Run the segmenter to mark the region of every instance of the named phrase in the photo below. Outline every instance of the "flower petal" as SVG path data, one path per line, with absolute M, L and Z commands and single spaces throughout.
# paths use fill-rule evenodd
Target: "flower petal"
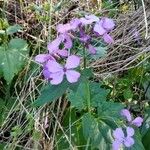
M 92 20 L 94 22 L 98 22 L 99 20 L 100 19 L 96 16 L 92 14 L 90 15 L 85 15 L 85 18 L 89 20 Z
M 49 79 L 51 75 L 51 73 L 47 70 L 49 69 L 45 69 L 44 68 L 43 73 L 45 79 Z
M 131 147 L 134 143 L 134 139 L 131 137 L 126 137 L 124 140 L 124 145 L 127 147 Z
M 39 63 L 43 63 L 49 60 L 55 60 L 54 57 L 53 57 L 49 54 L 40 54 L 35 57 L 35 61 Z
M 79 57 L 75 55 L 72 55 L 68 57 L 66 63 L 65 67 L 67 68 L 65 69 L 72 69 L 78 67 L 80 63 L 80 57 Z
M 63 67 L 58 63 L 55 61 L 51 61 L 51 60 L 47 62 L 46 66 L 49 72 L 54 73 L 59 72 L 63 70 Z
M 103 36 L 104 41 L 109 44 L 115 43 L 114 42 L 113 38 L 108 34 L 106 32 Z
M 72 48 L 72 40 L 69 35 L 67 35 L 65 36 L 64 47 L 65 49 L 69 49 Z
M 96 54 L 96 48 L 90 44 L 88 46 L 89 53 L 92 54 Z
M 73 18 L 70 22 L 70 23 L 72 30 L 74 30 L 78 27 L 81 22 L 80 23 L 80 19 L 76 18 L 74 20 Z
M 60 36 L 58 37 L 50 43 L 49 42 L 47 47 L 48 49 L 50 54 L 52 54 L 56 51 L 55 50 L 59 49 L 59 46 L 63 39 L 62 40 L 62 36 Z
M 126 128 L 127 134 L 127 136 L 133 136 L 134 134 L 135 133 L 133 128 L 129 127 Z
M 103 28 L 100 22 L 97 22 L 95 25 L 93 30 L 100 35 L 104 35 L 107 31 Z
M 63 80 L 64 72 L 62 71 L 58 71 L 60 72 L 52 73 L 50 77 L 51 78 L 50 82 L 52 85 L 56 85 L 60 84 Z
M 132 118 L 131 119 L 131 115 L 128 109 L 122 109 L 121 112 L 121 116 L 125 117 L 125 120 L 126 118 L 128 122 L 131 122 Z
M 62 49 L 64 50 L 57 50 L 57 54 L 63 57 L 67 57 L 69 53 L 67 52 L 69 51 Z
M 104 28 L 108 31 L 112 30 L 113 28 L 114 30 L 115 25 L 114 21 L 112 19 L 108 18 L 102 18 L 102 24 Z
M 56 30 L 57 28 L 58 33 L 64 33 L 69 31 L 70 29 L 71 31 L 71 26 L 68 22 L 67 24 L 61 24 L 57 25 Z
M 80 76 L 80 73 L 76 71 L 72 70 L 67 70 L 65 73 L 68 81 L 71 83 L 77 82 Z
M 123 141 L 124 135 L 122 128 L 116 128 L 113 132 L 113 134 L 114 138 L 120 141 L 121 143 Z
M 138 117 L 137 117 L 130 123 L 138 127 L 140 127 L 142 125 L 143 119 L 144 118 Z
M 119 150 L 122 144 L 122 143 L 117 140 L 115 140 L 114 142 L 113 140 L 112 149 L 115 150 Z

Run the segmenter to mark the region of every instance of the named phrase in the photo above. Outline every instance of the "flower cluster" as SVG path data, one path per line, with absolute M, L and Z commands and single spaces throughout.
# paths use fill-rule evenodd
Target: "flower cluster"
M 113 149 L 114 150 L 119 150 L 122 145 L 128 148 L 129 147 L 131 147 L 134 143 L 134 141 L 133 136 L 135 132 L 133 128 L 132 127 L 128 127 L 132 125 L 133 125 L 137 127 L 140 127 L 142 125 L 143 119 L 141 117 L 137 117 L 134 119 L 132 119 L 131 113 L 128 111 L 130 110 L 124 109 L 121 112 L 121 116 L 122 116 L 126 119 L 128 126 L 125 128 L 126 134 L 124 134 L 124 130 L 121 128 L 117 128 L 117 129 L 113 131 L 113 136 L 115 140 L 114 140 L 112 145 Z
M 66 76 L 67 80 L 71 83 L 77 82 L 80 76 L 80 73 L 74 70 L 73 69 L 79 66 L 80 62 L 80 57 L 70 53 L 70 50 L 73 46 L 73 39 L 77 37 L 83 45 L 87 49 L 90 54 L 96 54 L 96 49 L 92 44 L 92 36 L 100 36 L 106 43 L 110 44 L 114 42 L 113 38 L 110 35 L 110 31 L 114 29 L 115 25 L 112 19 L 107 18 L 105 17 L 101 18 L 101 19 L 94 15 L 86 15 L 85 17 L 78 19 L 79 18 L 72 19 L 69 23 L 57 25 L 56 29 L 58 34 L 56 38 L 52 42 L 48 43 L 47 50 L 48 48 L 48 54 L 40 54 L 35 57 L 35 61 L 42 64 L 43 66 L 43 74 L 46 79 L 50 81 L 50 83 L 55 85 L 60 84 L 63 80 L 64 76 Z M 91 31 L 92 35 L 90 35 L 86 34 L 86 29 L 87 27 L 91 28 Z M 59 64 L 59 62 L 65 62 L 66 60 L 66 64 L 64 65 Z

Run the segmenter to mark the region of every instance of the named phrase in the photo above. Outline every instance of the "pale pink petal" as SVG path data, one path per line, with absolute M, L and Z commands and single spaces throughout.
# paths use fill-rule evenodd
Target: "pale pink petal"
M 108 18 L 102 18 L 102 22 L 104 22 L 102 24 L 104 28 L 108 31 L 112 30 L 113 28 L 114 30 L 115 25 L 114 21 L 112 19 Z
M 88 46 L 89 53 L 92 54 L 96 54 L 96 48 L 90 44 Z
M 55 50 L 59 49 L 59 46 L 62 41 L 62 37 L 60 36 L 58 37 L 50 43 L 49 42 L 47 47 L 48 49 L 50 54 L 52 54 L 56 51 Z
M 57 54 L 61 56 L 62 57 L 67 57 L 68 55 L 68 51 L 63 49 L 64 50 L 57 50 Z
M 56 85 L 60 84 L 63 80 L 64 72 L 63 71 L 59 71 L 61 72 L 52 73 L 50 77 L 51 78 L 50 82 L 52 85 Z M 58 92 L 59 92 L 59 91 L 58 90 Z
M 45 70 L 44 68 L 43 73 L 45 79 L 49 79 L 51 75 L 51 74 L 46 68 Z
M 83 42 L 87 42 L 91 37 L 88 35 L 84 34 L 81 38 L 78 39 Z
M 127 134 L 127 136 L 133 136 L 134 134 L 135 133 L 133 128 L 129 127 L 126 128 Z
M 80 23 L 81 21 L 82 25 L 86 25 L 91 24 L 94 22 L 98 22 L 99 20 L 99 18 L 94 15 L 86 15 L 85 18 L 80 18 Z
M 70 29 L 71 31 L 71 26 L 68 22 L 67 24 L 61 24 L 57 25 L 56 30 L 57 28 L 58 33 L 64 33 L 69 31 Z
M 70 22 L 70 23 L 72 30 L 74 30 L 78 27 L 81 22 L 80 23 L 80 19 L 76 18 L 74 20 L 73 18 Z
M 104 35 L 107 31 L 103 28 L 100 22 L 97 22 L 95 25 L 93 30 L 100 35 Z
M 80 73 L 76 71 L 72 70 L 67 70 L 65 73 L 68 81 L 71 83 L 77 82 L 80 76 Z
M 134 139 L 131 137 L 126 137 L 124 140 L 124 145 L 127 147 L 131 147 L 134 143 Z
M 106 32 L 103 36 L 104 41 L 109 44 L 115 43 L 114 42 L 113 38 L 108 34 Z
M 143 119 L 144 118 L 138 117 L 137 117 L 130 123 L 138 127 L 140 127 L 142 125 Z
M 114 142 L 113 140 L 112 149 L 115 150 L 119 150 L 122 144 L 122 143 L 117 140 L 115 140 Z
M 68 49 L 72 48 L 72 38 L 71 40 L 70 36 L 66 35 L 65 38 L 64 45 L 64 49 Z
M 68 57 L 66 63 L 65 67 L 66 69 L 70 69 L 78 67 L 80 63 L 80 57 L 79 57 L 75 55 L 72 55 Z
M 48 61 L 46 65 L 47 68 L 49 72 L 54 73 L 58 72 L 63 70 L 63 68 L 60 64 L 55 61 Z
M 90 15 L 85 15 L 85 18 L 89 20 L 92 20 L 94 22 L 98 22 L 99 20 L 100 19 L 96 16 L 92 14 Z
M 35 61 L 39 63 L 43 63 L 49 60 L 55 60 L 54 57 L 53 57 L 49 54 L 40 54 L 35 57 Z
M 113 137 L 121 142 L 123 141 L 124 135 L 122 128 L 118 128 L 114 130 L 113 133 Z
M 125 120 L 126 118 L 128 122 L 131 122 L 132 118 L 130 113 L 128 109 L 123 109 L 121 110 L 121 114 L 124 118 L 125 116 Z

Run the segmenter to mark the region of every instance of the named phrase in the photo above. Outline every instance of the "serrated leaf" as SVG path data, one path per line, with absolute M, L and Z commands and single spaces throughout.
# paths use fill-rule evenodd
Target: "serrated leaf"
M 6 29 L 6 33 L 9 35 L 11 35 L 17 32 L 23 28 L 19 25 L 17 23 L 16 25 L 10 26 Z
M 46 86 L 45 86 L 41 92 L 41 94 L 38 98 L 33 104 L 33 106 L 41 106 L 49 102 L 52 102 L 62 96 L 66 91 L 69 86 L 69 84 L 66 80 L 61 83 L 62 84 L 57 85 L 53 85 L 49 84 Z
M 90 114 L 88 113 L 86 114 L 84 114 L 82 119 L 83 133 L 85 140 L 90 139 L 91 143 L 93 148 L 96 148 L 100 150 L 110 150 L 111 148 L 112 138 L 111 133 L 111 129 L 105 122 L 101 121 L 100 121 Z
M 68 99 L 71 103 L 71 105 L 79 110 L 80 110 L 84 109 L 90 105 L 90 93 L 89 84 L 88 80 L 84 79 L 86 80 L 82 80 L 79 85 L 76 91 L 72 91 L 71 89 L 68 95 Z M 89 100 L 89 103 L 88 102 Z
M 18 39 L 13 39 L 8 43 L 8 47 L 4 46 L 6 47 L 0 47 L 0 70 L 2 70 L 3 74 L 4 77 L 8 84 L 10 83 L 15 75 L 16 74 L 21 70 L 24 65 L 25 62 L 25 58 L 28 54 L 28 50 L 26 41 L 25 41 L 21 39 L 17 38 Z
M 134 136 L 134 143 L 135 141 L 134 145 L 129 149 L 134 150 L 148 150 L 150 149 L 145 149 L 143 143 L 142 144 L 142 139 L 140 133 L 138 132 L 136 132 Z M 129 150 L 127 148 L 124 150 Z
M 105 101 L 107 96 L 109 92 L 110 91 L 102 88 L 101 88 L 99 83 L 91 82 L 90 83 L 87 79 L 81 81 L 79 86 L 78 87 L 77 91 L 70 91 L 68 95 L 68 98 L 71 103 L 72 106 L 77 108 L 79 110 L 86 109 L 88 107 L 97 107 L 101 101 Z
M 119 103 L 112 102 L 102 101 L 100 104 L 99 102 L 98 111 L 99 116 L 103 117 L 106 118 L 104 117 L 109 118 L 113 120 L 116 121 L 119 119 L 121 119 L 120 111 L 121 113 L 121 111 L 124 107 L 125 106 Z

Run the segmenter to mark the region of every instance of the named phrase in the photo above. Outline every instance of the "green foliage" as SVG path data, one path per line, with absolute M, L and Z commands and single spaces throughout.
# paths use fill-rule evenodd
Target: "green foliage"
M 9 45 L 2 45 L 0 48 L 0 69 L 3 74 L 4 77 L 8 84 L 12 81 L 13 77 L 22 69 L 25 63 L 26 58 L 28 54 L 28 46 L 25 40 L 19 39 L 21 38 L 15 38 L 17 39 L 13 39 L 7 44 Z
M 12 129 L 11 136 L 14 136 L 12 137 L 17 138 L 22 132 L 22 131 L 21 127 L 16 125 L 16 127 L 15 125 Z
M 17 32 L 23 28 L 19 25 L 17 24 L 13 26 L 9 26 L 6 30 L 6 34 L 8 35 L 11 35 Z
M 88 113 L 83 115 L 82 123 L 83 127 L 83 134 L 86 140 L 87 139 L 91 140 L 92 147 L 95 148 L 96 148 L 100 150 L 105 149 L 103 150 L 111 149 L 112 138 L 111 133 L 111 127 L 110 127 L 104 122 L 93 117 L 91 114 Z
M 43 88 L 43 89 L 40 96 L 38 98 L 33 104 L 35 106 L 41 106 L 45 104 L 45 103 L 52 102 L 62 96 L 66 91 L 69 86 L 69 84 L 65 79 L 65 81 L 58 85 L 51 85 L 49 84 Z

